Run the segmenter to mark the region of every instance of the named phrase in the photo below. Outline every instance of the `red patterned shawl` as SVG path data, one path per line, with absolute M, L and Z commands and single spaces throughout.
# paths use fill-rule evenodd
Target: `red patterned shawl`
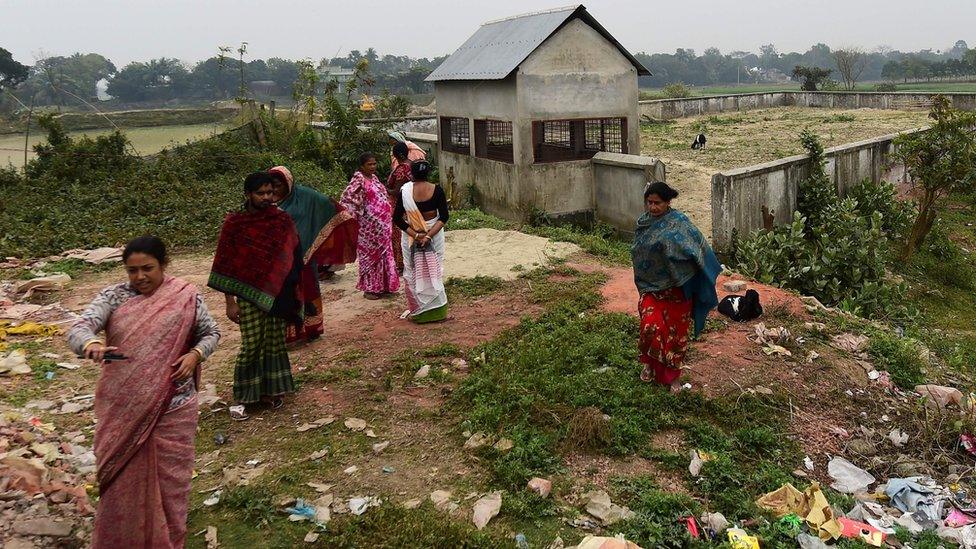
M 213 289 L 247 300 L 265 312 L 271 312 L 276 300 L 286 287 L 286 283 L 295 267 L 296 253 L 300 259 L 299 238 L 293 220 L 287 213 L 276 207 L 270 207 L 254 212 L 243 211 L 230 213 L 226 216 L 221 232 L 208 284 Z

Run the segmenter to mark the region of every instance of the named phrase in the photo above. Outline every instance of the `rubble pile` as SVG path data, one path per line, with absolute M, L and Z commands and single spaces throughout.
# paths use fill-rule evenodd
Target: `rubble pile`
M 46 423 L 26 410 L 0 407 L 0 540 L 8 547 L 85 546 L 90 537 L 95 509 L 87 494 L 95 482 L 95 456 L 87 441 L 89 437 L 81 431 L 60 433 L 52 423 Z

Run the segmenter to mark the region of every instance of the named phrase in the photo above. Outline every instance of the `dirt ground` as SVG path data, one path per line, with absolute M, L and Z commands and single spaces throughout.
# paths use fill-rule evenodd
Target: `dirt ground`
M 522 234 L 483 230 L 453 232 L 447 265 L 453 274 L 480 274 L 510 279 L 504 289 L 484 297 L 459 299 L 452 303 L 449 322 L 419 327 L 399 318 L 404 306 L 402 296 L 367 302 L 355 288 L 355 267 L 347 269 L 322 286 L 327 313 L 324 337 L 289 352 L 299 389 L 280 410 L 255 409 L 249 422 L 230 422 L 224 402 L 202 408 L 197 443 L 197 473 L 191 498 L 190 533 L 204 529 L 213 517 L 201 501 L 221 485 L 225 468 L 256 462 L 280 485 L 293 483 L 292 497 L 317 498 L 308 481 L 330 485 L 337 499 L 385 493 L 395 504 L 425 498 L 434 490 L 451 490 L 463 513 L 469 513 L 475 495 L 485 484 L 485 467 L 464 448 L 447 401 L 457 379 L 465 375 L 469 366 L 458 359 L 544 307 L 531 299 L 531 282 L 513 276 L 519 265 L 528 270 L 562 257 L 579 272 L 602 272 L 608 279 L 602 289 L 605 311 L 635 314 L 637 297 L 631 268 L 610 266 L 569 246 Z M 687 363 L 687 382 L 707 396 L 740 395 L 768 388 L 789 394 L 790 432 L 823 472 L 829 453 L 839 451 L 845 442 L 828 430 L 834 426 L 853 431 L 856 426 L 849 406 L 837 406 L 837 393 L 857 382 L 823 364 L 808 365 L 801 360 L 766 356 L 752 340 L 756 322 L 734 325 L 714 314 L 702 339 L 694 344 Z M 224 334 L 218 352 L 203 365 L 203 384 L 214 384 L 218 396 L 229 403 L 239 331 L 223 314 L 223 296 L 204 287 L 212 258 L 205 253 L 177 257 L 169 272 L 197 284 Z M 645 459 L 569 454 L 565 459 L 566 475 L 572 482 L 605 487 L 610 477 L 650 473 L 667 491 L 686 491 L 683 483 Z M 0 379 L 0 389 L 32 399 L 45 398 L 59 401 L 93 391 L 98 372 L 90 364 L 77 371 L 60 371 L 51 382 L 39 385 L 34 376 Z M 809 318 L 797 296 L 779 289 L 753 284 L 763 295 L 767 323 L 797 325 Z M 69 309 L 80 310 L 103 287 L 124 278 L 115 270 L 81 277 L 57 297 Z M 60 429 L 79 429 L 91 437 L 94 416 L 90 409 L 81 413 L 44 415 Z M 651 443 L 675 451 L 686 451 L 679 436 L 661 432 Z M 342 426 L 346 418 L 364 418 L 368 430 L 355 431 Z M 45 341 L 45 350 L 67 354 L 62 337 Z M 298 427 L 331 416 L 335 422 L 301 433 Z M 488 243 L 513 253 L 484 258 L 484 247 Z M 432 365 L 431 379 L 417 380 L 413 375 L 422 364 Z M 261 535 L 241 522 L 242 534 Z M 375 444 L 389 442 L 381 452 L 370 449 Z M 326 452 L 326 458 L 310 459 L 313 452 Z M 219 434 L 231 442 L 220 445 L 214 439 Z
M 674 206 L 685 212 L 707 237 L 711 235 L 711 176 L 719 172 L 766 162 L 803 153 L 798 137 L 802 130 L 809 129 L 819 135 L 825 148 L 928 125 L 927 114 L 920 112 L 869 109 L 831 110 L 791 107 L 777 108 L 692 117 L 641 127 L 642 154 L 659 158 L 665 163 L 668 182 L 681 192 Z M 700 131 L 708 137 L 705 151 L 691 150 L 690 145 Z

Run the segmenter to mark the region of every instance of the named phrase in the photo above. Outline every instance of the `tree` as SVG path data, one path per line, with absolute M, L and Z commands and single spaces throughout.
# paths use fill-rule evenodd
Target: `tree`
M 825 69 L 818 67 L 807 67 L 798 65 L 792 70 L 792 75 L 795 79 L 802 80 L 801 86 L 801 90 L 806 91 L 815 91 L 826 82 L 833 71 L 830 69 Z
M 107 93 L 112 96 L 126 102 L 153 100 L 166 100 L 184 96 L 189 88 L 189 74 L 187 70 L 179 60 L 171 58 L 161 58 L 151 60 L 147 63 L 133 62 L 114 75 L 109 82 Z
M 848 48 L 838 49 L 833 51 L 833 57 L 839 73 L 843 79 L 847 89 L 853 91 L 857 82 L 860 78 L 866 66 L 867 58 L 862 49 L 850 47 Z
M 779 54 L 776 48 L 773 44 L 768 44 L 760 46 L 760 56 L 763 68 L 773 68 L 779 57 Z
M 905 73 L 902 64 L 896 61 L 889 61 L 883 66 L 881 74 L 883 78 L 893 81 L 905 78 Z
M 932 228 L 937 215 L 943 209 L 945 198 L 954 192 L 971 192 L 976 190 L 976 119 L 976 113 L 959 111 L 952 108 L 948 99 L 941 95 L 935 97 L 929 116 L 935 121 L 928 131 L 902 135 L 895 139 L 894 158 L 904 165 L 918 202 L 918 213 L 903 249 L 902 259 L 906 261 L 919 249 Z
M 0 90 L 13 88 L 28 78 L 29 71 L 29 67 L 18 62 L 12 58 L 12 53 L 3 48 L 0 48 Z
M 76 53 L 68 57 L 57 56 L 40 59 L 31 69 L 30 75 L 21 88 L 23 95 L 28 96 L 35 95 L 39 104 L 56 104 L 61 106 L 75 97 L 86 99 L 96 96 L 97 81 L 108 78 L 118 70 L 110 60 L 98 54 L 92 53 L 86 54 Z

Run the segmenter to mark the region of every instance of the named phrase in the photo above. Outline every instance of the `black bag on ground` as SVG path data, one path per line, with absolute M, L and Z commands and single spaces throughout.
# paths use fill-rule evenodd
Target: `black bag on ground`
M 761 316 L 763 311 L 760 301 L 760 297 L 758 292 L 754 290 L 748 290 L 744 296 L 736 295 L 729 295 L 722 299 L 718 306 L 719 312 L 735 321 L 742 322 L 753 320 Z

